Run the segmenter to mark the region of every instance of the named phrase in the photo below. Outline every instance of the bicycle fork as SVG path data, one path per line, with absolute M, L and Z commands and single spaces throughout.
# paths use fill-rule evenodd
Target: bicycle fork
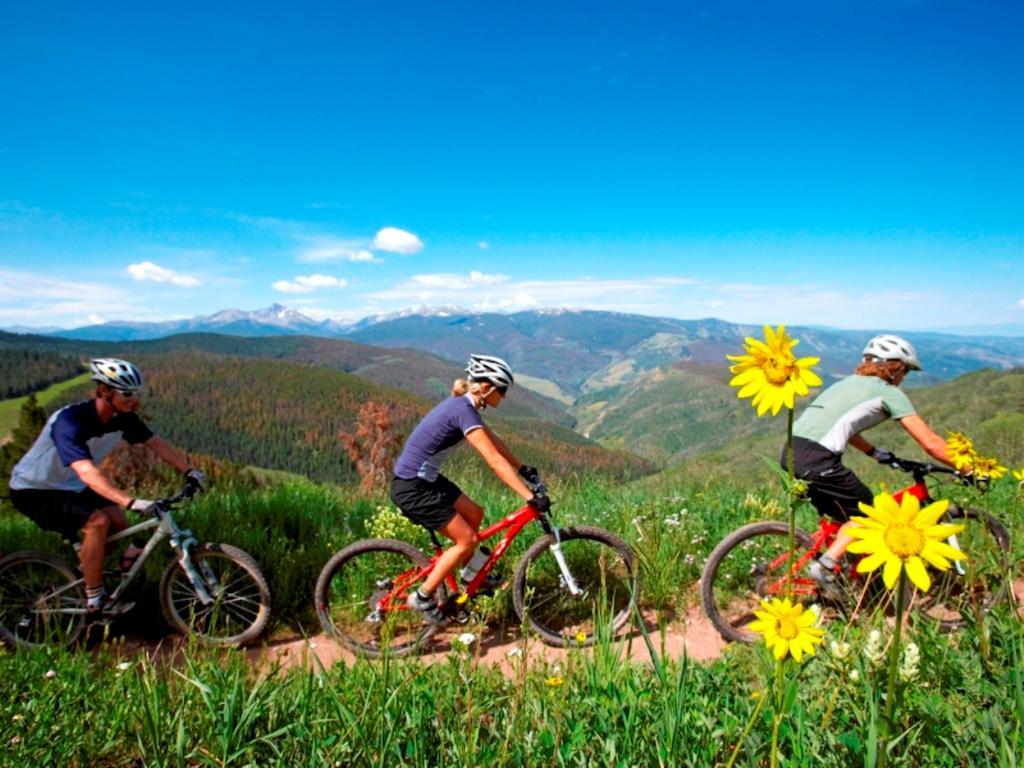
M 215 601 L 215 597 L 211 595 L 206 586 L 209 585 L 219 590 L 219 586 L 214 575 L 206 564 L 202 563 L 197 567 L 191 556 L 191 551 L 198 542 L 188 529 L 178 529 L 175 525 L 171 533 L 171 546 L 177 554 L 178 562 L 184 572 L 201 603 L 206 607 Z M 198 572 L 201 568 L 203 573 Z
M 558 565 L 564 583 L 570 594 L 577 597 L 584 594 L 584 590 L 580 588 L 574 579 L 570 571 L 561 547 L 560 533 L 557 526 L 551 525 L 551 531 L 554 541 L 549 547 Z

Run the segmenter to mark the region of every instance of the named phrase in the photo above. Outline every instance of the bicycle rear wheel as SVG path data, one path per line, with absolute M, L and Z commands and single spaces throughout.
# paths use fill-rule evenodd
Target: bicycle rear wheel
M 964 525 L 964 530 L 956 535 L 956 546 L 969 557 L 966 561 L 956 563 L 946 572 L 931 571 L 933 582 L 928 592 L 916 596 L 913 605 L 922 615 L 938 623 L 944 630 L 956 630 L 1006 597 L 1008 589 L 1009 559 L 1009 533 L 998 520 L 974 508 L 965 509 L 951 506 L 944 521 Z
M 517 613 L 547 644 L 564 647 L 592 645 L 599 636 L 613 637 L 628 621 L 639 593 L 635 556 L 628 544 L 604 529 L 579 526 L 560 530 L 560 545 L 570 574 L 582 591 L 580 595 L 572 595 L 551 548 L 555 538 L 547 535 L 532 544 L 518 564 L 513 583 L 513 601 Z
M 745 628 L 756 619 L 754 611 L 760 608 L 761 599 L 772 597 L 784 597 L 789 558 L 789 528 L 785 522 L 765 521 L 748 524 L 731 533 L 716 546 L 706 561 L 701 578 L 701 598 L 704 611 L 724 639 L 732 641 L 752 642 L 757 636 Z M 793 600 L 805 603 L 817 602 L 816 582 L 798 573 L 794 577 Z M 812 546 L 812 539 L 806 532 L 796 529 L 796 557 L 798 562 Z
M 44 553 L 27 551 L 18 552 L 0 560 L 0 637 L 12 647 L 28 649 L 73 645 L 81 636 L 86 624 L 86 599 L 84 583 L 79 575 L 61 559 Z
M 406 600 L 422 580 L 421 575 L 430 561 L 424 553 L 405 542 L 389 539 L 366 539 L 354 543 L 335 554 L 322 569 L 316 585 L 314 598 L 318 617 L 326 633 L 341 641 L 355 653 L 371 657 L 387 654 L 399 656 L 415 651 L 426 638 L 433 634 L 435 628 L 425 624 L 421 614 L 407 607 Z M 443 601 L 446 590 L 442 584 L 437 596 Z
M 159 590 L 162 611 L 169 624 L 180 633 L 193 635 L 205 644 L 221 646 L 243 645 L 257 639 L 269 620 L 271 603 L 269 588 L 255 560 L 246 552 L 230 545 L 206 543 L 193 548 L 190 557 L 205 589 L 214 600 L 209 604 L 203 604 L 179 561 L 170 562 L 162 577 Z

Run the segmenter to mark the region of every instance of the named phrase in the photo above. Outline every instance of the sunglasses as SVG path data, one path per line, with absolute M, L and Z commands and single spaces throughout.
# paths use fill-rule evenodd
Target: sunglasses
M 136 399 L 140 396 L 137 391 L 129 391 L 115 388 L 113 391 L 117 392 L 119 394 L 123 397 L 127 399 Z

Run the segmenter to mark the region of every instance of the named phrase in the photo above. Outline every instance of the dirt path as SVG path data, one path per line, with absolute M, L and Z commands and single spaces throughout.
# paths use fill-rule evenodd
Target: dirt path
M 645 617 L 648 632 L 658 656 L 677 659 L 686 654 L 691 660 L 706 661 L 718 658 L 726 644 L 699 607 L 695 606 L 688 610 L 684 617 L 660 632 L 654 615 Z M 485 629 L 482 637 L 476 636 L 470 650 L 477 663 L 497 666 L 510 675 L 522 665 L 550 667 L 565 661 L 570 651 L 549 646 L 534 638 L 525 638 L 517 632 L 502 634 L 495 630 Z M 312 637 L 271 642 L 260 648 L 249 649 L 248 655 L 254 664 L 274 664 L 286 669 L 313 665 L 327 668 L 337 663 L 352 664 L 356 658 L 349 650 L 324 633 Z M 442 661 L 453 651 L 452 642 L 468 628 L 457 628 L 440 632 L 432 638 L 420 657 L 427 663 Z M 638 631 L 621 638 L 616 644 L 623 658 L 638 663 L 649 663 L 651 658 L 645 640 Z
M 684 616 L 660 631 L 654 615 L 645 616 L 647 629 L 656 653 L 662 658 L 679 659 L 685 654 L 691 661 L 706 662 L 718 658 L 727 645 L 697 604 L 689 608 Z M 550 647 L 536 639 L 485 629 L 483 636 L 475 638 L 472 650 L 476 663 L 497 666 L 510 676 L 523 665 L 549 667 L 565 661 L 570 651 Z M 281 640 L 248 650 L 249 659 L 256 665 L 273 664 L 285 669 L 309 666 L 329 668 L 337 663 L 351 664 L 356 659 L 351 652 L 326 634 L 319 634 L 311 637 Z M 453 651 L 452 640 L 466 630 L 458 628 L 444 631 L 430 640 L 430 644 L 420 656 L 427 664 L 442 661 Z M 645 641 L 639 632 L 635 632 L 616 643 L 624 659 L 636 663 L 650 663 L 650 655 Z M 1014 594 L 1020 604 L 1024 605 L 1024 579 L 1016 579 L 1013 585 Z

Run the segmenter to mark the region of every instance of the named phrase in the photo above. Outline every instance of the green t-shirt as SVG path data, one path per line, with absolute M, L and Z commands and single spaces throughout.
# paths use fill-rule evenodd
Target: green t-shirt
M 852 375 L 829 387 L 812 402 L 795 422 L 793 435 L 817 442 L 837 454 L 842 453 L 850 439 L 855 435 L 889 418 L 900 419 L 914 414 L 915 410 L 908 397 L 898 388 L 874 376 Z

